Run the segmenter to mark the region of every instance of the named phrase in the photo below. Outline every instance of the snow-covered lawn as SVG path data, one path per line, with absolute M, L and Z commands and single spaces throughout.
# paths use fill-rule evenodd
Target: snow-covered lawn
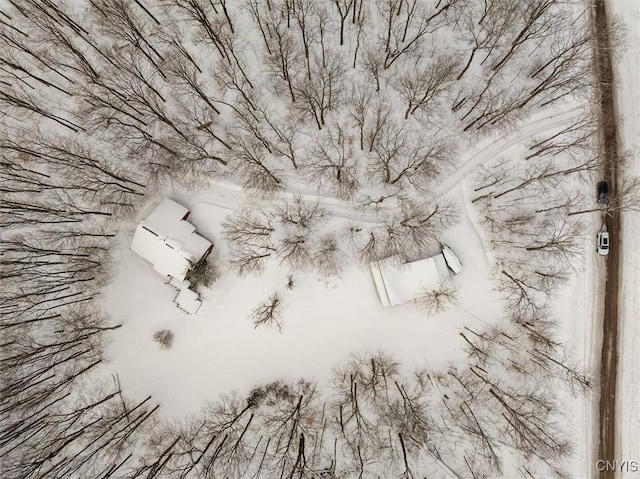
M 475 228 L 464 212 L 460 223 L 443 234 L 443 238 L 460 256 L 465 270 L 453 279 L 459 284 L 458 301 L 451 311 L 430 317 L 412 303 L 388 308 L 381 307 L 368 265 L 349 265 L 340 275 L 324 277 L 314 272 L 293 272 L 294 288 L 286 288 L 289 271 L 274 262 L 269 263 L 263 274 L 240 277 L 225 267 L 227 252 L 220 236 L 220 224 L 229 213 L 228 209 L 216 205 L 220 197 L 215 187 L 210 191 L 189 196 L 182 192 L 168 192 L 192 210 L 192 222 L 204 236 L 214 241 L 213 262 L 220 265 L 222 274 L 210 289 L 203 289 L 203 305 L 196 315 L 186 315 L 171 302 L 176 291 L 142 259 L 129 250 L 134 224 L 125 224 L 118 238 L 119 247 L 113 257 L 114 269 L 112 282 L 104 292 L 104 307 L 113 319 L 124 326 L 114 332 L 105 355 L 118 373 L 121 386 L 128 396 L 139 400 L 151 394 L 166 417 L 180 418 L 196 412 L 208 401 L 215 400 L 219 394 L 236 390 L 246 394 L 255 385 L 283 378 L 317 380 L 325 384 L 333 368 L 342 364 L 354 353 L 384 351 L 395 355 L 408 370 L 421 366 L 444 371 L 449 363 L 455 363 L 463 357 L 459 332 L 464 325 L 478 328 L 499 318 L 499 302 L 488 278 L 490 266 Z M 277 290 L 283 299 L 282 332 L 266 326 L 255 328 L 250 316 L 252 310 Z M 175 335 L 172 349 L 162 351 L 152 339 L 154 331 L 170 329 Z

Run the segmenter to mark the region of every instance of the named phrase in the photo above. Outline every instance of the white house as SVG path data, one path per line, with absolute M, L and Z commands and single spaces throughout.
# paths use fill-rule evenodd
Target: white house
M 411 262 L 404 262 L 400 256 L 394 256 L 370 263 L 370 267 L 376 288 L 381 304 L 385 307 L 402 304 L 413 300 L 423 294 L 425 290 L 436 290 L 447 280 L 451 277 L 451 272 L 458 273 L 463 269 L 460 261 L 448 247 L 444 246 L 443 252 L 434 256 Z
M 149 215 L 146 219 L 142 220 L 137 226 L 130 249 L 152 264 L 154 269 L 161 274 L 179 282 L 184 281 L 187 272 L 195 265 L 206 258 L 213 248 L 213 244 L 198 234 L 194 225 L 187 221 L 191 212 L 184 207 L 169 198 L 164 198 Z

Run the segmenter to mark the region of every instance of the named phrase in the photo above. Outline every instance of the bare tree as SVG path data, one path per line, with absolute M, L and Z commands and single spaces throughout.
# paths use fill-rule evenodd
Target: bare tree
M 19 114 L 38 115 L 48 119 L 76 133 L 83 130 L 83 127 L 70 120 L 53 113 L 49 109 L 42 105 L 42 101 L 33 94 L 20 86 L 14 89 L 3 89 L 0 93 L 0 105 L 4 105 L 5 111 L 14 111 Z
M 334 234 L 329 233 L 320 238 L 314 254 L 313 261 L 317 269 L 321 274 L 328 275 L 334 275 L 341 271 L 344 267 L 346 260 L 346 254 L 341 250 L 337 240 Z
M 316 58 L 312 64 L 312 73 L 310 79 L 306 78 L 300 81 L 294 86 L 294 90 L 299 97 L 300 101 L 298 107 L 302 113 L 313 118 L 319 130 L 325 125 L 326 115 L 340 103 L 340 99 L 342 95 L 342 81 L 343 71 L 342 58 L 336 53 L 332 53 L 321 61 Z
M 270 326 L 275 326 L 281 332 L 283 324 L 281 316 L 282 312 L 282 301 L 278 292 L 276 292 L 269 296 L 268 300 L 258 306 L 251 314 L 251 319 L 253 320 L 255 327 L 263 325 Z
M 146 25 L 131 8 L 130 3 L 123 0 L 93 0 L 89 3 L 98 11 L 102 28 L 112 36 L 126 41 L 133 49 L 137 53 L 141 54 L 164 79 L 165 75 L 160 65 L 164 58 L 151 41 L 152 35 L 150 30 Z
M 391 113 L 391 106 L 389 100 L 383 97 L 379 97 L 374 105 L 374 112 L 373 121 L 369 123 L 365 136 L 368 144 L 368 151 L 372 152 L 378 140 L 379 135 L 386 125 Z
M 349 115 L 359 132 L 360 144 L 360 150 L 364 151 L 365 125 L 369 116 L 372 100 L 372 96 L 371 92 L 367 91 L 366 86 L 363 85 L 352 92 L 349 103 Z
M 534 0 L 521 10 L 517 10 L 519 16 L 514 23 L 513 28 L 520 28 L 508 49 L 501 58 L 496 61 L 492 67 L 494 71 L 499 71 L 504 65 L 518 50 L 523 45 L 529 40 L 539 38 L 549 34 L 552 28 L 553 21 L 550 17 L 549 13 L 555 2 L 554 0 Z
M 293 14 L 299 29 L 303 46 L 308 79 L 311 80 L 311 66 L 310 62 L 311 52 L 311 46 L 317 39 L 317 29 L 314 24 L 317 13 L 314 2 L 308 0 L 294 1 L 293 10 Z
M 423 136 L 417 138 L 409 132 L 405 125 L 389 124 L 382 127 L 374 145 L 372 161 L 369 167 L 369 171 L 387 185 L 393 186 L 410 184 L 417 188 L 421 189 L 439 173 L 447 168 L 452 162 L 451 157 L 454 147 L 443 139 Z
M 286 235 L 277 242 L 277 256 L 282 264 L 287 264 L 293 268 L 303 270 L 312 267 L 313 260 L 310 241 L 306 235 L 294 232 Z
M 391 9 L 402 3 L 395 0 L 388 0 L 386 6 L 391 7 L 384 10 L 384 15 L 386 16 L 387 30 L 386 56 L 384 62 L 384 68 L 388 69 L 400 58 L 409 53 L 417 49 L 424 38 L 429 34 L 438 29 L 443 25 L 453 21 L 448 18 L 448 13 L 458 2 L 458 0 L 449 0 L 438 2 L 434 5 L 434 10 L 418 12 L 416 8 L 411 8 L 410 1 L 407 4 L 405 28 L 401 28 L 402 33 L 399 32 L 400 29 L 394 28 L 391 17 L 395 12 Z M 408 35 L 407 30 L 412 21 L 417 27 Z M 416 16 L 419 18 L 419 22 L 415 22 L 411 19 Z
M 471 52 L 465 65 L 455 79 L 460 80 L 472 65 L 477 53 L 487 51 L 481 63 L 482 66 L 490 58 L 500 45 L 514 21 L 518 7 L 517 2 L 507 1 L 493 1 L 475 2 L 468 5 L 463 10 L 462 15 L 459 21 L 462 32 L 469 37 L 471 45 Z
M 584 118 L 580 118 L 574 122 L 558 131 L 542 139 L 537 139 L 534 143 L 529 146 L 530 154 L 525 157 L 526 160 L 546 155 L 556 156 L 563 153 L 569 153 L 572 157 L 584 154 L 590 155 L 592 150 L 593 138 L 596 131 L 596 127 L 591 116 Z
M 391 47 L 392 35 L 395 28 L 395 24 L 401 3 L 401 0 L 385 0 L 384 2 L 380 2 L 377 6 L 378 6 L 379 13 L 382 18 L 385 29 L 385 33 L 384 37 L 385 41 L 384 50 L 386 52 L 391 52 Z
M 430 446 L 433 423 L 428 410 L 429 384 L 424 373 L 418 372 L 412 377 L 401 376 L 398 363 L 388 354 L 379 353 L 353 357 L 351 361 L 334 372 L 333 383 L 335 398 L 331 406 L 333 411 L 336 431 L 345 443 L 344 452 L 352 470 L 363 475 L 380 464 L 384 464 L 390 472 L 401 477 L 411 477 L 412 459 L 416 459 Z
M 403 73 L 394 86 L 407 103 L 407 108 L 405 112 L 405 119 L 408 119 L 409 115 L 415 113 L 418 108 L 428 112 L 432 103 L 437 102 L 438 97 L 450 87 L 455 81 L 454 75 L 458 65 L 457 59 L 453 56 L 443 56 L 436 57 L 433 62 L 414 71 Z
M 249 13 L 253 21 L 259 29 L 266 49 L 268 54 L 271 55 L 272 53 L 270 46 L 270 38 L 271 36 L 266 26 L 266 21 L 262 19 L 268 16 L 264 9 L 265 4 L 257 0 L 247 0 L 243 5 L 244 9 Z
M 292 201 L 287 201 L 283 204 L 277 206 L 275 212 L 278 221 L 284 226 L 296 231 L 307 232 L 311 231 L 317 226 L 327 220 L 327 212 L 322 208 L 318 202 L 314 202 L 302 199 L 301 195 L 295 195 Z
M 264 247 L 253 244 L 242 244 L 232 248 L 230 256 L 230 265 L 242 276 L 251 273 L 259 273 L 263 271 L 265 262 L 268 258 L 275 254 L 276 249 L 271 247 Z
M 212 477 L 213 475 L 234 476 L 247 469 L 253 457 L 252 452 L 255 448 L 253 444 L 253 430 L 256 426 L 256 415 L 245 399 L 234 393 L 227 395 L 223 395 L 217 402 L 208 404 L 201 417 L 170 435 L 179 439 L 175 453 L 169 454 L 165 462 L 174 462 L 170 467 L 169 471 L 173 470 L 174 474 L 187 476 L 194 469 L 204 477 Z M 178 458 L 188 458 L 187 462 Z
M 243 102 L 247 105 L 250 110 L 255 110 L 255 94 L 252 90 L 252 86 L 236 62 L 219 60 L 215 66 L 213 76 L 217 84 L 226 91 L 230 91 L 236 93 Z
M 363 63 L 365 70 L 373 79 L 376 85 L 376 92 L 380 91 L 381 87 L 382 70 L 384 69 L 384 52 L 382 52 L 378 46 L 373 46 L 365 50 L 363 59 Z
M 552 257 L 557 261 L 564 261 L 571 263 L 572 258 L 580 253 L 580 250 L 578 241 L 582 232 L 582 226 L 579 222 L 571 220 L 567 215 L 561 218 L 551 218 L 541 224 L 542 228 L 538 229 L 537 234 L 535 239 L 530 240 L 528 246 L 520 246 L 530 252 L 537 252 L 544 251 L 547 255 Z
M 359 3 L 355 0 L 353 11 L 356 28 L 355 46 L 354 48 L 352 68 L 356 69 L 358 58 L 358 53 L 360 52 L 361 44 L 366 37 L 365 29 L 369 24 L 369 8 L 363 9 L 363 0 Z
M 457 299 L 457 288 L 450 282 L 445 282 L 436 289 L 424 289 L 420 296 L 416 298 L 417 305 L 429 315 L 434 315 L 449 310 L 453 304 L 454 305 Z
M 200 71 L 199 67 L 191 58 L 187 51 L 183 47 L 168 59 L 166 68 L 167 72 L 175 78 L 179 83 L 183 85 L 188 92 L 203 101 L 215 114 L 220 114 L 218 107 L 214 104 L 214 100 L 206 93 L 204 84 L 198 80 L 197 76 Z
M 177 0 L 168 2 L 168 7 L 177 9 L 184 17 L 188 22 L 198 27 L 200 34 L 200 40 L 205 40 L 206 42 L 214 45 L 221 58 L 228 60 L 228 54 L 221 38 L 221 25 L 229 25 L 231 28 L 231 23 L 221 22 L 215 22 L 210 19 L 212 10 L 216 13 L 212 2 L 208 2 L 204 0 Z
M 153 340 L 158 343 L 160 349 L 170 349 L 172 345 L 174 334 L 169 330 L 161 330 L 156 332 L 153 336 Z
M 247 187 L 267 192 L 271 192 L 282 188 L 283 184 L 283 180 L 279 170 L 269 165 L 269 157 L 264 145 L 259 142 L 254 138 L 248 138 L 240 132 L 232 130 L 227 131 L 228 142 L 232 149 L 232 156 L 238 176 L 242 179 Z
M 109 159 L 98 148 L 89 148 L 76 140 L 45 136 L 36 131 L 30 138 L 11 139 L 7 136 L 0 139 L 0 151 L 4 151 L 6 171 L 5 179 L 16 184 L 12 189 L 36 188 L 38 184 L 42 190 L 63 189 L 86 201 L 102 206 L 107 211 L 128 214 L 138 202 L 143 193 L 145 187 L 140 176 L 131 169 Z M 19 158 L 30 156 L 35 163 L 46 162 L 51 170 L 65 181 L 55 183 L 50 175 L 20 166 Z M 7 187 L 12 183 L 6 182 Z
M 587 73 L 589 64 L 589 47 L 590 37 L 585 34 L 579 35 L 571 34 L 561 39 L 551 46 L 551 57 L 540 61 L 530 76 L 537 80 L 537 84 L 530 90 L 528 95 L 524 98 L 518 107 L 523 108 L 536 97 L 541 97 L 540 105 L 545 106 L 566 96 L 576 93 L 589 96 L 586 92 L 590 92 L 590 84 L 583 79 Z
M 279 10 L 272 9 L 264 20 L 265 28 L 269 33 L 271 54 L 269 55 L 267 65 L 272 72 L 286 82 L 292 103 L 296 103 L 296 98 L 293 85 L 296 83 L 295 75 L 300 70 L 301 58 L 300 51 L 298 43 L 294 39 L 293 32 L 289 29 L 284 17 Z M 311 75 L 310 73 L 307 81 L 311 81 Z
M 254 209 L 245 208 L 240 210 L 233 215 L 228 216 L 222 223 L 224 238 L 233 243 L 255 243 L 268 245 L 271 236 L 275 230 L 272 224 L 273 218 L 271 214 L 267 212 Z
M 342 198 L 349 198 L 358 187 L 356 169 L 356 164 L 353 151 L 353 138 L 349 136 L 342 125 L 336 124 L 331 127 L 329 132 L 325 132 L 322 136 L 312 147 L 307 161 L 302 167 L 309 180 L 318 184 L 322 187 L 328 187 Z
M 272 140 L 265 140 L 274 155 L 279 155 L 287 159 L 293 165 L 294 169 L 298 168 L 298 157 L 301 144 L 299 132 L 297 125 L 302 119 L 294 113 L 288 115 L 284 118 L 272 118 L 272 114 L 258 105 L 258 110 L 262 115 L 262 119 L 267 126 L 264 130 L 266 135 L 268 131 L 273 134 Z
M 457 218 L 456 208 L 451 202 L 442 201 L 437 204 L 427 205 L 408 199 L 402 203 L 400 215 L 397 213 L 387 219 L 385 224 L 384 249 L 388 255 L 400 254 L 406 256 L 416 256 L 424 254 L 428 251 L 429 245 L 435 240 L 437 232 L 453 224 Z
M 52 68 L 68 81 L 75 84 L 77 76 L 85 76 L 92 80 L 100 77 L 98 63 L 83 51 L 82 45 L 84 41 L 67 32 L 65 23 L 52 19 L 53 12 L 45 8 L 44 11 L 33 11 L 29 18 L 35 27 L 33 33 L 37 34 L 37 41 L 47 45 L 47 49 L 43 53 Z M 8 62 L 4 60 L 5 64 L 32 76 L 30 72 L 22 67 L 16 62 Z M 63 92 L 67 90 L 60 89 L 53 83 L 38 76 L 33 78 L 48 86 L 52 86 Z
M 352 8 L 354 8 L 354 0 L 333 0 L 340 17 L 340 46 L 343 46 L 344 42 L 344 27 L 346 19 L 347 19 Z
M 372 228 L 361 235 L 358 231 L 358 236 L 362 236 L 364 239 L 357 248 L 358 259 L 363 263 L 367 263 L 378 260 L 389 255 L 389 249 L 383 239 L 385 236 L 386 231 L 382 228 Z M 396 254 L 396 252 L 392 252 L 391 254 Z
M 323 435 L 326 428 L 325 409 L 319 402 L 320 393 L 316 384 L 303 380 L 293 383 L 287 383 L 280 381 L 256 388 L 251 391 L 248 402 L 262 420 L 264 429 L 270 438 L 265 447 L 261 464 L 267 463 L 265 468 L 284 477 L 312 477 L 320 472 L 316 465 Z
M 500 273 L 499 283 L 501 291 L 505 294 L 507 312 L 518 322 L 534 322 L 546 316 L 548 309 L 549 292 L 545 286 L 535 274 L 518 271 L 517 277 L 515 271 L 502 270 Z
M 272 236 L 275 230 L 272 224 L 273 219 L 270 213 L 255 210 L 243 209 L 225 219 L 222 224 L 224 237 L 231 242 L 231 263 L 241 275 L 249 273 L 262 271 L 265 260 L 275 254 L 276 250 L 273 244 Z

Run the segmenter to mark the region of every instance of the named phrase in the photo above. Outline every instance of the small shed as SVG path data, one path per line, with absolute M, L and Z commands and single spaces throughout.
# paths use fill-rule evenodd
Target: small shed
M 191 284 L 187 281 L 179 281 L 173 277 L 168 284 L 173 287 L 176 291 L 173 301 L 176 305 L 179 308 L 186 313 L 191 314 L 197 313 L 202 303 L 202 302 L 198 293 L 190 289 Z
M 195 226 L 188 221 L 190 213 L 187 208 L 168 198 L 164 198 L 147 217 L 138 224 L 134 234 L 131 250 L 152 264 L 154 269 L 159 273 L 182 282 L 191 268 L 205 259 L 213 249 L 213 244 L 208 240 L 197 233 Z
M 379 298 L 384 307 L 402 304 L 414 300 L 422 294 L 424 290 L 434 290 L 438 288 L 452 276 L 442 253 L 434 256 L 411 262 L 403 262 L 401 256 L 394 256 L 370 263 L 370 267 Z

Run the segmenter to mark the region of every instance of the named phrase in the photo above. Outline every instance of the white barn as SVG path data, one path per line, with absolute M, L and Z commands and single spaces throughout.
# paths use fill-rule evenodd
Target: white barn
M 394 256 L 370 263 L 370 267 L 376 288 L 381 304 L 385 307 L 402 304 L 414 300 L 428 290 L 436 290 L 447 280 L 451 277 L 451 271 L 457 274 L 461 270 L 462 266 L 453 252 L 445 246 L 443 252 L 431 257 L 411 262 L 403 262 L 401 256 Z
M 190 214 L 188 209 L 168 198 L 164 198 L 149 215 L 146 219 L 142 220 L 136 228 L 130 249 L 149 262 L 158 273 L 180 282 L 184 281 L 187 272 L 195 265 L 206 258 L 213 248 L 213 244 L 197 233 L 194 225 L 187 221 Z

